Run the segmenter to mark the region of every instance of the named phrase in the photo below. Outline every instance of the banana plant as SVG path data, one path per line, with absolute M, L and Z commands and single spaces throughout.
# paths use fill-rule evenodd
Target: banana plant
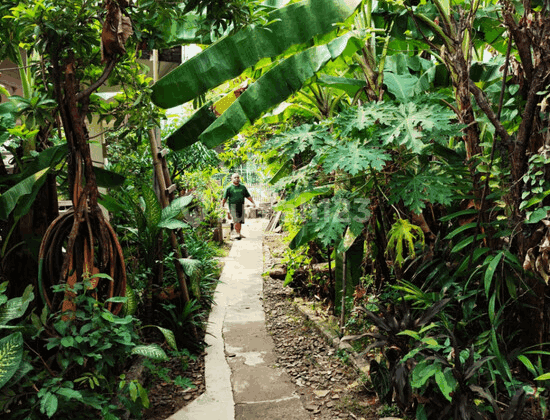
M 333 33 L 335 25 L 346 20 L 355 10 L 361 1 L 355 0 L 306 0 L 271 11 L 267 16 L 268 25 L 250 26 L 233 35 L 221 39 L 158 81 L 153 87 L 152 100 L 159 106 L 167 108 L 184 103 L 241 74 L 247 69 L 267 60 L 276 63 L 258 80 L 250 86 L 218 119 L 210 109 L 210 103 L 204 106 L 166 140 L 171 149 L 181 149 L 199 140 L 209 147 L 214 147 L 238 133 L 245 125 L 254 121 L 267 111 L 280 103 L 298 89 L 330 60 L 334 60 L 347 50 L 355 50 L 359 47 L 351 33 L 333 35 L 330 42 L 321 44 L 324 35 Z

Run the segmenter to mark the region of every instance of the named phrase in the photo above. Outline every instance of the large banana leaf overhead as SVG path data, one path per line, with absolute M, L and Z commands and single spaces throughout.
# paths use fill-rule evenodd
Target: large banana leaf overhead
M 189 146 L 199 140 L 209 148 L 215 147 L 237 134 L 247 123 L 252 123 L 268 110 L 279 104 L 301 88 L 306 81 L 310 78 L 331 59 L 335 59 L 348 49 L 346 55 L 350 55 L 361 47 L 360 40 L 354 37 L 352 33 L 347 33 L 326 44 L 310 48 L 291 56 L 267 72 L 254 83 L 249 86 L 218 118 L 211 109 L 211 102 L 201 108 L 167 139 L 167 144 L 171 149 L 176 150 Z
M 361 0 L 306 0 L 298 3 L 294 3 L 269 13 L 268 19 L 271 23 L 267 26 L 250 26 L 213 44 L 201 53 L 187 61 L 157 82 L 153 87 L 153 102 L 160 107 L 169 108 L 182 104 L 202 94 L 228 80 L 234 78 L 263 58 L 279 56 L 291 46 L 309 41 L 315 36 L 327 33 L 334 29 L 334 24 L 345 20 L 356 8 Z

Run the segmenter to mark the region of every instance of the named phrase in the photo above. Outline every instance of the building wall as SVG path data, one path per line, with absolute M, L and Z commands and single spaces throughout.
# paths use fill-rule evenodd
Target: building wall
M 8 91 L 12 95 L 22 95 L 22 88 L 21 81 L 19 75 L 19 71 L 16 65 L 8 60 L 0 62 L 0 84 L 4 86 Z M 4 95 L 0 95 L 0 102 L 4 102 L 8 99 Z

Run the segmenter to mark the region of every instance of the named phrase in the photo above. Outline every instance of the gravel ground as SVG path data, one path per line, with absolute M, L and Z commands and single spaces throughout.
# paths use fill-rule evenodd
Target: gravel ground
M 375 394 L 369 391 L 361 384 L 360 375 L 351 365 L 344 362 L 343 358 L 338 357 L 338 352 L 325 340 L 313 323 L 304 317 L 292 303 L 293 293 L 291 287 L 283 287 L 283 281 L 271 278 L 267 274 L 264 278 L 263 300 L 267 329 L 273 338 L 278 356 L 277 364 L 285 369 L 295 383 L 305 408 L 311 413 L 313 419 L 357 419 L 374 420 L 383 417 Z M 280 234 L 266 234 L 264 241 L 264 272 L 268 270 L 277 261 L 283 246 Z

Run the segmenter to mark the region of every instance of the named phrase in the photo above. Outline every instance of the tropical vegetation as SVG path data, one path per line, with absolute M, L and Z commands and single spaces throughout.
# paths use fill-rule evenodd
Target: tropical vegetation
M 515 419 L 548 417 L 549 343 L 550 319 L 547 314 L 549 197 L 548 152 L 549 45 L 550 11 L 547 1 L 343 0 L 188 2 L 115 1 L 79 3 L 69 1 L 3 2 L 0 55 L 19 65 L 25 93 L 0 104 L 0 140 L 16 161 L 13 174 L 1 165 L 0 219 L 3 286 L 0 304 L 9 309 L 0 343 L 6 355 L 0 379 L 4 410 L 16 407 L 24 416 L 29 403 L 51 418 L 84 403 L 108 419 L 122 406 L 136 414 L 147 399 L 139 384 L 104 375 L 111 360 L 100 361 L 94 334 L 116 328 L 120 333 L 109 341 L 114 359 L 133 353 L 159 355 L 158 341 L 174 347 L 198 345 L 196 311 L 209 306 L 209 292 L 215 285 L 213 254 L 200 239 L 210 226 L 190 227 L 188 216 L 196 202 L 189 193 L 166 204 L 159 200 L 152 185 L 151 142 L 167 108 L 192 102 L 194 112 L 162 130 L 162 143 L 173 149 L 167 159 L 180 190 L 199 192 L 213 221 L 217 219 L 211 176 L 220 159 L 229 167 L 252 158 L 264 162 L 282 199 L 278 206 L 288 238 L 286 285 L 321 297 L 331 313 L 340 317 L 340 334 L 371 361 L 369 383 L 382 401 L 395 404 L 406 417 L 421 419 Z M 154 84 L 136 60 L 143 49 L 161 49 L 192 42 L 204 45 L 203 51 Z M 102 171 L 91 167 L 86 121 L 94 117 L 112 124 L 109 167 Z M 128 398 L 102 406 L 98 382 L 104 390 L 127 389 Z M 74 210 L 56 220 L 57 197 L 72 199 Z M 121 90 L 108 102 L 94 93 L 106 83 Z M 328 276 L 301 269 L 316 262 L 328 262 Z M 179 292 L 178 304 L 159 304 L 160 293 Z M 99 184 L 109 187 L 108 194 L 98 194 Z M 100 204 L 112 214 L 109 222 L 103 215 Z M 40 391 L 26 393 L 31 384 Z

